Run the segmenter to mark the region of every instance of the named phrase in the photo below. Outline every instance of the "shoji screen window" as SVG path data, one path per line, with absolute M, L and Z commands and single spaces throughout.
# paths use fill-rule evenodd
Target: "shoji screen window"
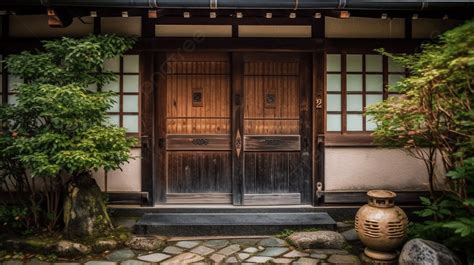
M 8 74 L 7 85 L 7 103 L 12 105 L 16 104 L 17 96 L 17 94 L 16 89 L 18 85 L 23 83 L 23 80 L 17 76 L 10 74 Z
M 102 91 L 111 91 L 115 93 L 114 99 L 116 102 L 113 107 L 109 111 L 109 119 L 111 123 L 126 128 L 128 133 L 133 134 L 139 134 L 139 55 L 124 55 L 123 57 L 107 60 L 104 66 L 106 70 L 114 72 L 116 75 L 116 80 L 102 87 Z
M 405 69 L 388 58 L 377 54 L 327 54 L 326 61 L 326 88 L 327 92 L 326 105 L 326 131 L 331 132 L 347 133 L 368 132 L 373 131 L 376 125 L 369 117 L 365 117 L 364 113 L 366 106 L 380 102 L 388 97 L 396 94 L 389 93 L 387 87 L 394 84 L 405 76 Z

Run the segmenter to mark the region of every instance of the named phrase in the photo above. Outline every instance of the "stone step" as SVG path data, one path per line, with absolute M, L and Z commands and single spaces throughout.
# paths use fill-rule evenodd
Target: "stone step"
M 290 212 L 292 213 L 150 213 L 144 214 L 134 227 L 136 234 L 157 234 L 165 236 L 190 236 L 237 235 L 270 235 L 275 234 L 285 229 L 289 229 L 298 230 L 310 228 L 318 228 L 334 230 L 336 226 L 336 222 L 325 212 L 300 213 Z

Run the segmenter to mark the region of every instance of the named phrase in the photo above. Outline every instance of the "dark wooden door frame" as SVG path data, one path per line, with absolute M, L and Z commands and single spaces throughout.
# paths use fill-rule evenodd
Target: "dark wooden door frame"
M 142 91 L 141 95 L 142 125 L 142 191 L 149 193 L 150 205 L 166 203 L 166 180 L 165 176 L 166 164 L 163 159 L 165 155 L 165 143 L 164 139 L 166 131 L 164 120 L 166 92 L 166 67 L 166 52 L 142 52 L 142 71 L 141 83 Z M 243 52 L 230 52 L 232 75 L 231 84 L 232 144 L 233 148 L 232 155 L 232 200 L 234 205 L 242 205 L 244 189 L 243 183 L 243 108 L 245 99 L 243 95 Z M 300 89 L 303 110 L 300 114 L 304 122 L 300 123 L 302 139 L 302 152 L 310 153 L 311 161 L 315 161 L 318 149 L 313 148 L 318 140 L 314 138 L 314 130 L 318 127 L 313 119 L 313 108 L 314 78 L 319 78 L 320 74 L 314 73 L 314 65 L 312 54 L 308 52 L 308 56 L 302 56 L 301 66 L 305 73 L 300 76 L 301 84 L 307 88 Z M 321 175 L 315 173 L 317 163 L 310 163 L 309 168 L 311 177 L 307 186 L 311 191 L 311 202 L 315 201 L 314 194 L 316 182 L 320 181 Z M 151 65 L 150 69 L 146 68 Z M 237 152 L 240 147 L 241 151 Z

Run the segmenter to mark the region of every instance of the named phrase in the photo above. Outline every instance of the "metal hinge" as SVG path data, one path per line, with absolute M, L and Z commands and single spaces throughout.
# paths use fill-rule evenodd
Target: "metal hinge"
M 322 182 L 317 182 L 316 184 L 317 192 L 316 190 L 316 195 L 317 199 L 319 199 L 323 197 L 324 195 L 323 186 Z

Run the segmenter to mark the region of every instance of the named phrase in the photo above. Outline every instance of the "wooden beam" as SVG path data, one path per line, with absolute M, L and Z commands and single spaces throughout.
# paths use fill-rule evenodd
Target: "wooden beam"
M 324 185 L 324 138 L 321 137 L 325 131 L 324 121 L 326 105 L 325 98 L 326 98 L 325 93 L 325 55 L 323 51 L 320 51 L 313 53 L 313 67 L 312 71 L 313 77 L 313 97 L 311 102 L 312 106 L 311 107 L 313 111 L 313 135 L 312 133 L 313 148 L 313 204 L 316 205 L 320 203 L 317 192 L 317 183 L 320 182 Z

